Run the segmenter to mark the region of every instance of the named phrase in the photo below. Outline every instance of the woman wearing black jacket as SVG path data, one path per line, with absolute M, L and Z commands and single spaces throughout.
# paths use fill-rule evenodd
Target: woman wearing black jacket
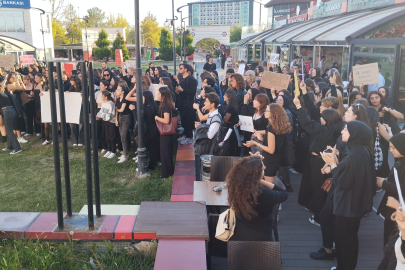
M 375 183 L 371 180 L 375 178 L 375 173 L 372 166 L 373 162 L 371 153 L 368 147 L 372 137 L 372 129 L 362 122 L 358 121 L 350 121 L 345 127 L 342 132 L 342 141 L 347 142 L 347 152 L 339 164 L 335 153 L 320 153 L 324 161 L 331 167 L 332 177 L 332 181 L 335 186 L 333 201 L 333 213 L 335 216 L 335 242 L 337 261 L 337 269 L 353 270 L 356 268 L 359 246 L 357 233 L 359 229 L 361 218 L 372 210 L 373 197 L 375 188 Z
M 252 116 L 252 118 L 257 110 L 257 109 L 253 107 L 253 102 L 255 99 L 256 95 L 261 94 L 260 90 L 253 88 L 252 88 L 247 91 L 247 93 L 244 97 L 243 104 L 241 107 L 240 112 L 239 114 L 245 116 Z M 244 137 L 244 143 L 250 140 L 253 134 L 253 133 L 247 131 L 243 131 Z M 249 154 L 250 148 L 245 146 L 243 152 L 244 156 L 249 156 Z M 256 127 L 253 127 L 257 130 L 265 130 L 267 126 L 267 122 L 266 125 L 263 129 L 256 129 Z M 264 117 L 264 110 L 263 113 L 262 117 Z

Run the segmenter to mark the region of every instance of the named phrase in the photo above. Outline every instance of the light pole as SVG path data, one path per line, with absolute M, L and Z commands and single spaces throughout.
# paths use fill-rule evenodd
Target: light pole
M 178 19 L 178 17 L 176 16 L 174 16 L 174 8 L 173 10 L 173 19 L 166 19 L 166 23 L 167 22 L 171 21 L 170 22 L 173 27 L 173 54 L 174 68 L 174 72 L 176 72 L 176 56 L 175 39 L 175 28 L 174 21 Z
M 80 18 L 85 21 L 85 33 L 86 41 L 87 53 L 88 59 L 86 60 L 90 61 L 89 50 L 87 36 L 88 38 L 87 33 L 87 29 L 88 19 L 84 18 Z
M 40 15 L 41 15 L 41 30 L 43 39 L 44 53 L 45 62 L 47 62 L 46 51 L 45 45 L 44 32 L 43 28 L 42 15 L 46 14 L 45 13 L 45 11 L 41 9 L 33 7 L 31 8 L 34 9 L 38 10 L 42 12 Z
M 183 34 L 182 35 L 183 31 L 182 30 L 183 26 L 182 21 L 183 23 L 182 13 L 181 9 L 184 7 L 188 6 L 189 5 L 184 5 L 180 7 L 177 10 L 178 13 L 179 11 L 181 16 L 180 19 L 181 25 L 180 29 L 180 33 L 181 49 L 181 61 L 183 61 Z
M 184 37 L 186 23 L 185 20 L 186 19 L 190 17 L 186 17 L 182 19 L 182 24 L 184 21 L 184 29 L 183 33 L 181 37 L 183 42 L 184 47 L 186 47 L 185 40 L 185 35 Z M 184 52 L 184 57 L 186 60 L 186 55 Z

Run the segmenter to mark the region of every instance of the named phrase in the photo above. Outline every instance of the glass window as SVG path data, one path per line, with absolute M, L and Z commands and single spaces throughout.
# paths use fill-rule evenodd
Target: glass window
M 14 15 L 14 11 L 5 11 L 6 15 L 6 20 L 7 32 L 16 32 L 15 25 Z
M 0 32 L 6 32 L 6 24 L 5 15 L 5 11 L 0 11 Z
M 21 11 L 15 11 L 14 13 L 15 23 L 15 27 L 17 32 L 25 32 L 24 25 L 23 12 Z

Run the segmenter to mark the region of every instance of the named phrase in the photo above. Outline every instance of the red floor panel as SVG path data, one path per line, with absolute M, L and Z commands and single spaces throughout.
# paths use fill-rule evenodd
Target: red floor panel
M 186 194 L 184 195 L 171 195 L 171 201 L 193 201 L 193 194 Z
M 176 161 L 175 168 L 174 176 L 186 176 L 195 175 L 195 171 L 194 167 L 195 167 L 194 163 L 194 159 L 193 161 Z
M 54 231 L 57 227 L 57 213 L 41 213 L 29 228 L 25 232 L 25 238 L 28 239 L 69 239 L 66 233 L 63 234 L 59 233 L 54 233 Z M 64 217 L 66 215 L 64 212 Z
M 178 195 L 189 194 L 193 194 L 194 185 L 195 177 L 194 175 L 190 176 L 174 176 L 173 180 L 172 191 L 172 195 Z
M 205 241 L 204 239 L 160 239 L 159 242 L 155 261 L 154 270 L 191 270 L 189 269 L 198 270 L 206 270 L 207 268 L 206 262 Z
M 131 240 L 133 237 L 133 228 L 135 223 L 136 217 L 137 216 L 131 215 L 127 216 L 120 216 L 120 217 L 114 232 L 114 239 L 117 240 Z
M 178 150 L 177 152 L 176 161 L 180 161 L 195 160 L 194 150 L 192 149 L 187 149 L 183 150 Z

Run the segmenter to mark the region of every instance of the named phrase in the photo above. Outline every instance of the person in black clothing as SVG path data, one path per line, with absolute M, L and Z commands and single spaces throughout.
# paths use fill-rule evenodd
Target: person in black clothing
M 263 180 L 265 167 L 262 162 L 260 156 L 253 156 L 251 157 L 245 157 L 239 160 L 230 171 L 226 177 L 228 193 L 228 198 L 229 206 L 235 211 L 236 223 L 234 233 L 229 241 L 272 241 L 272 212 L 275 205 L 286 201 L 288 197 L 288 193 L 273 184 Z
M 126 86 L 118 86 L 115 92 L 116 102 L 116 125 L 119 129 L 119 132 L 121 140 L 123 151 L 122 155 L 119 159 L 118 163 L 122 163 L 128 160 L 129 150 L 129 137 L 128 131 L 130 130 L 130 126 L 132 121 L 132 114 L 129 108 L 129 101 L 126 100 L 125 97 L 128 94 L 129 90 Z
M 228 68 L 226 72 L 226 76 L 224 77 L 223 78 L 220 84 L 220 88 L 223 94 L 224 92 L 225 94 L 226 89 L 227 91 L 228 89 L 229 82 L 231 75 L 235 73 L 233 68 Z
M 244 78 L 240 74 L 236 73 L 234 73 L 230 76 L 229 83 L 229 88 L 235 90 L 236 92 L 238 105 L 240 109 L 243 106 L 244 102 L 244 97 L 247 93 L 247 91 L 245 89 L 246 87 Z
M 222 51 L 221 56 L 221 68 L 223 69 L 225 68 L 225 64 L 227 57 L 224 51 Z
M 160 158 L 160 135 L 156 125 L 155 117 L 157 114 L 157 109 L 155 105 L 154 98 L 152 92 L 148 91 L 144 91 L 143 94 L 144 102 L 143 100 L 144 108 L 144 121 L 146 129 L 145 132 L 145 141 L 146 147 L 149 153 L 149 162 L 148 169 L 153 170 L 155 169 Z
M 213 63 L 213 56 L 210 55 L 207 63 L 205 63 L 203 67 L 203 71 L 206 71 L 211 72 L 215 70 L 216 70 L 216 65 L 217 64 Z
M 179 94 L 179 108 L 181 120 L 182 127 L 184 128 L 184 135 L 181 141 L 182 144 L 187 144 L 192 143 L 192 139 L 194 127 L 194 120 L 195 112 L 193 108 L 193 103 L 197 88 L 197 81 L 193 77 L 189 75 L 189 71 L 191 71 L 191 67 L 187 64 L 180 64 L 178 72 L 183 76 L 179 80 L 179 84 L 176 88 L 176 93 Z
M 239 122 L 239 118 L 238 115 L 239 109 L 236 98 L 236 94 L 235 91 L 231 90 L 227 90 L 225 93 L 224 97 L 224 101 L 226 102 L 225 112 L 225 116 L 223 118 L 224 122 L 228 128 L 232 129 L 233 131 L 229 139 L 230 146 L 229 153 L 230 156 L 240 156 L 240 149 L 238 145 L 238 139 L 234 130 L 233 130 L 235 125 Z
M 149 63 L 149 68 L 145 71 L 145 75 L 153 76 L 154 68 L 155 70 L 154 63 L 152 62 Z
M 373 198 L 375 190 L 375 182 L 370 181 L 376 177 L 373 168 L 373 159 L 368 146 L 373 136 L 371 128 L 364 123 L 359 121 L 350 121 L 342 131 L 342 141 L 347 142 L 347 151 L 340 163 L 334 153 L 326 153 L 320 152 L 323 160 L 331 167 L 332 177 L 332 182 L 335 186 L 333 198 L 333 213 L 335 216 L 335 242 L 337 261 L 337 269 L 353 270 L 356 268 L 359 244 L 358 239 L 358 234 L 361 218 L 367 213 L 372 211 Z
M 322 174 L 321 170 L 325 164 L 319 154 L 319 153 L 326 149 L 328 145 L 335 145 L 341 131 L 343 127 L 343 123 L 337 111 L 333 109 L 327 109 L 322 111 L 320 123 L 311 119 L 306 110 L 302 108 L 299 99 L 295 97 L 294 102 L 297 109 L 297 114 L 298 120 L 304 130 L 310 134 L 311 138 L 309 151 L 310 157 L 309 171 L 306 171 L 305 177 L 310 179 L 312 190 L 308 190 L 309 194 L 307 195 L 309 199 L 305 206 L 314 214 L 314 217 L 308 220 L 313 224 L 319 226 L 319 214 L 326 200 L 327 192 L 321 188 L 326 180 L 330 177 L 327 175 Z
M 161 178 L 168 178 L 174 174 L 173 155 L 173 135 L 160 135 L 160 148 L 161 170 Z M 158 98 L 160 101 L 160 105 L 157 116 L 155 116 L 155 120 L 163 124 L 169 124 L 173 115 L 174 108 L 174 104 L 172 100 L 170 90 L 166 86 L 162 86 L 159 90 L 158 94 Z

